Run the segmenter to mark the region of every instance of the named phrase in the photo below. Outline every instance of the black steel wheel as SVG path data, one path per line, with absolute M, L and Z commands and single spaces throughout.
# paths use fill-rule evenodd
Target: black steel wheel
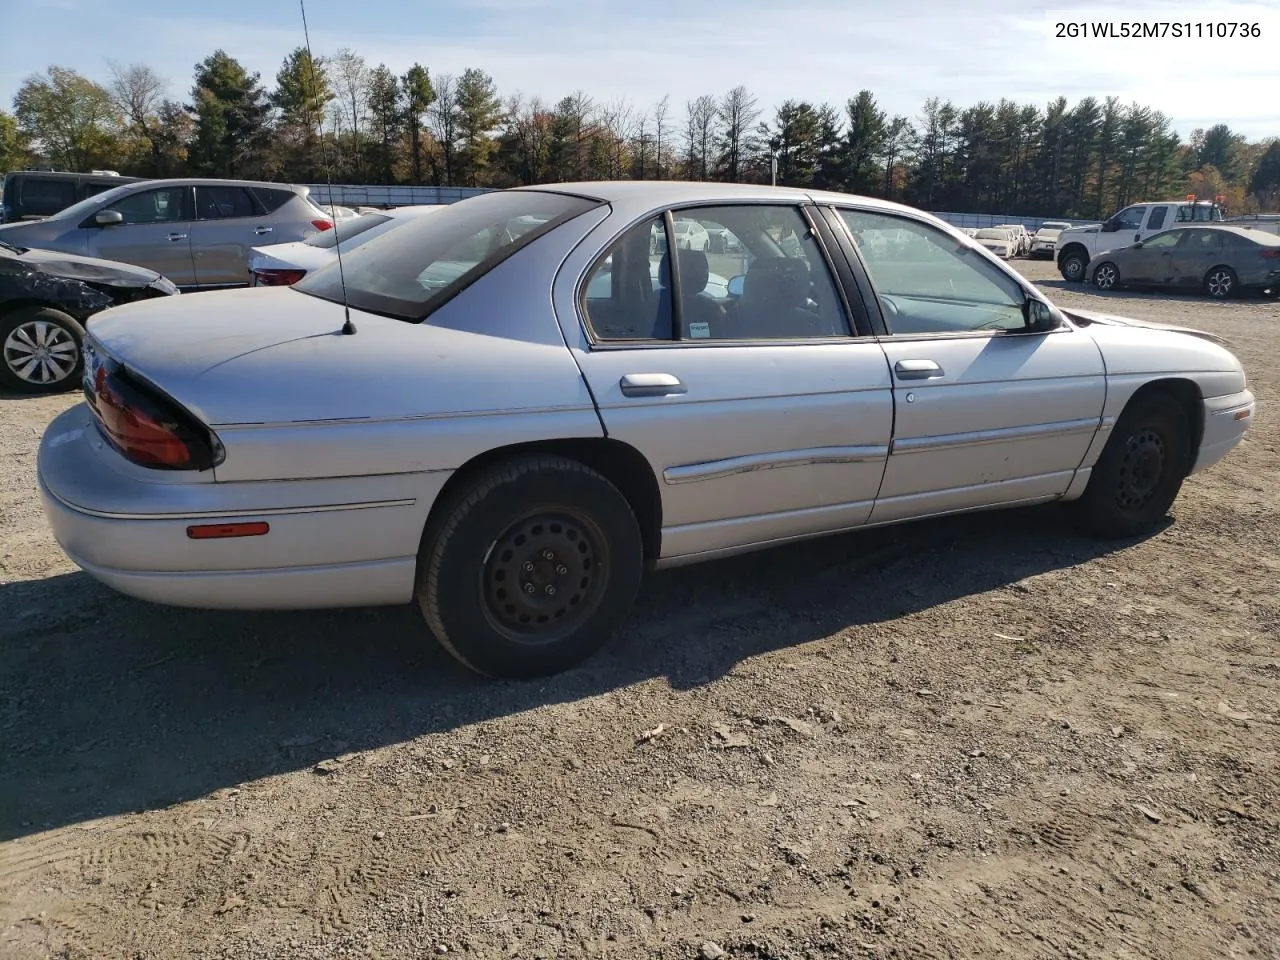
M 1158 527 L 1176 498 L 1192 464 L 1191 436 L 1187 415 L 1180 403 L 1168 393 L 1156 390 L 1135 397 L 1118 419 L 1109 439 L 1092 471 L 1084 494 L 1070 505 L 1085 528 L 1094 535 L 1105 538 L 1128 538 L 1152 532 Z
M 624 495 L 600 473 L 574 460 L 553 456 L 524 456 L 481 470 L 442 503 L 425 531 L 419 557 L 416 596 L 426 620 L 442 646 L 466 666 L 489 677 L 524 678 L 554 674 L 580 663 L 602 647 L 625 617 L 635 597 L 643 569 L 643 544 L 637 519 Z

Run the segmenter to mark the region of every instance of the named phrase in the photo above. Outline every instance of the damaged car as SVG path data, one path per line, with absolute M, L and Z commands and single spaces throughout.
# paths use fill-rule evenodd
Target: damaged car
M 118 262 L 19 247 L 0 239 L 0 386 L 23 393 L 52 393 L 76 388 L 83 369 L 82 344 L 86 324 L 91 316 L 113 306 L 178 293 L 176 285 L 155 271 Z

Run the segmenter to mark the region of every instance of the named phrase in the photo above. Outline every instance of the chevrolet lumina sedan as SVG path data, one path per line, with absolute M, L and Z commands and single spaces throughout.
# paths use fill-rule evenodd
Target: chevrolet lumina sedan
M 1002 259 L 1010 259 L 1016 254 L 1018 247 L 1017 241 L 1010 231 L 1005 228 L 984 228 L 977 231 L 974 238 L 978 243 Z
M 679 566 L 811 537 L 944 514 L 1063 501 L 1086 530 L 1103 537 L 1135 538 L 1158 528 L 1189 474 L 1212 467 L 1238 443 L 1255 409 L 1240 362 L 1212 335 L 1057 307 L 980 245 L 935 217 L 901 205 L 843 194 L 734 184 L 599 182 L 499 190 L 464 200 L 363 245 L 291 287 L 263 287 L 127 305 L 100 315 L 86 340 L 85 402 L 52 421 L 39 448 L 38 475 L 43 504 L 60 545 L 81 568 L 123 593 L 170 605 L 261 610 L 417 603 L 434 637 L 462 662 L 489 676 L 528 677 L 563 671 L 595 653 L 625 618 L 646 568 Z M 723 297 L 708 294 L 708 255 L 673 242 L 676 220 L 722 223 L 746 248 Z M 890 235 L 905 242 L 862 245 L 858 238 Z
M 1104 291 L 1125 287 L 1168 287 L 1202 291 L 1214 299 L 1226 299 L 1250 290 L 1263 292 L 1273 297 L 1280 296 L 1280 236 L 1254 228 L 1223 225 L 1174 228 L 1125 247 L 1101 252 L 1086 267 L 1085 279 Z

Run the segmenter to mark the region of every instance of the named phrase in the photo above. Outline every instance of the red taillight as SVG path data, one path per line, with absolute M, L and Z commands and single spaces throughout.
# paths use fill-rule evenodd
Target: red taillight
M 298 269 L 262 269 L 253 271 L 257 285 L 264 286 L 292 285 L 300 280 L 305 276 L 307 271 Z
M 210 434 L 158 393 L 136 382 L 112 363 L 104 363 L 96 371 L 91 389 L 86 391 L 87 398 L 107 439 L 129 460 L 142 466 L 175 470 L 206 470 L 216 465 L 218 444 Z
M 332 221 L 328 219 L 314 219 L 310 222 L 315 228 L 323 232 L 333 228 L 334 225 Z
M 1262 257 L 1266 259 L 1280 259 L 1280 248 L 1274 249 L 1266 249 L 1262 251 Z

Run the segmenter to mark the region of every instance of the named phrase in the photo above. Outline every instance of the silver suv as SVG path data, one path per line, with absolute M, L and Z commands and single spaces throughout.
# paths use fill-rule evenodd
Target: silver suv
M 0 239 L 19 247 L 44 249 L 128 263 L 155 270 L 185 290 L 249 285 L 251 277 L 247 265 L 251 247 L 264 244 L 301 241 L 333 226 L 332 218 L 309 199 L 307 187 L 275 183 L 206 179 L 166 179 L 126 184 L 86 199 L 40 221 L 0 226 Z

